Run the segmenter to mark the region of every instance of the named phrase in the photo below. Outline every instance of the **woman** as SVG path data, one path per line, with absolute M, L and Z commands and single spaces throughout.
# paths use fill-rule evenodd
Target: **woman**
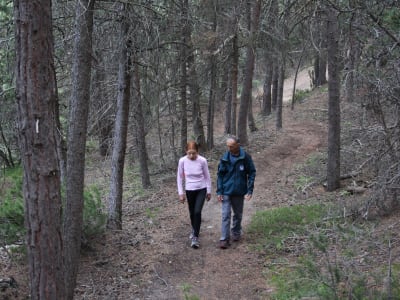
M 177 174 L 177 184 L 180 203 L 184 203 L 187 198 L 192 228 L 192 231 L 190 236 L 191 240 L 191 247 L 196 249 L 200 246 L 199 241 L 199 236 L 201 224 L 201 212 L 206 198 L 208 202 L 211 198 L 211 180 L 207 161 L 203 156 L 199 155 L 199 148 L 197 143 L 193 141 L 187 142 L 186 151 L 186 155 L 179 159 Z

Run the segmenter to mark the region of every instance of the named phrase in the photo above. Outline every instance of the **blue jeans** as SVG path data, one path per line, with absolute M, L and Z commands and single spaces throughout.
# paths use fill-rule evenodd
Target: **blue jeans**
M 244 196 L 235 195 L 235 196 L 224 195 L 222 203 L 222 217 L 221 236 L 220 240 L 229 240 L 231 231 L 235 235 L 240 235 L 242 228 L 241 224 L 243 213 L 244 200 Z M 231 224 L 231 211 L 233 211 L 232 228 L 230 228 Z

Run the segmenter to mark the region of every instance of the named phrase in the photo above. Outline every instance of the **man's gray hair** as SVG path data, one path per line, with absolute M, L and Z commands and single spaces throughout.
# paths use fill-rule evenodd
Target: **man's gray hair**
M 239 138 L 236 136 L 230 136 L 227 138 L 227 142 L 229 140 L 233 140 L 234 142 L 239 144 L 240 142 Z

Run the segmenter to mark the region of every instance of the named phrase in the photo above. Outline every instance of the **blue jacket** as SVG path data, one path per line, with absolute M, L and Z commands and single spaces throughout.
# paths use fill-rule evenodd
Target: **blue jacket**
M 253 161 L 250 155 L 244 151 L 244 150 L 241 146 L 239 156 L 236 161 L 232 165 L 231 160 L 231 154 L 229 151 L 225 152 L 219 163 L 218 167 L 217 176 L 217 195 L 238 195 L 242 196 L 253 193 L 255 177 L 256 177 L 256 169 L 254 165 Z

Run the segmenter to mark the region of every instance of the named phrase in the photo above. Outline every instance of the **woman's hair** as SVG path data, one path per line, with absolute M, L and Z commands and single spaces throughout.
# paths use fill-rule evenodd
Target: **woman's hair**
M 199 145 L 194 141 L 189 141 L 186 146 L 186 151 L 191 150 L 196 150 L 197 153 L 199 150 Z

